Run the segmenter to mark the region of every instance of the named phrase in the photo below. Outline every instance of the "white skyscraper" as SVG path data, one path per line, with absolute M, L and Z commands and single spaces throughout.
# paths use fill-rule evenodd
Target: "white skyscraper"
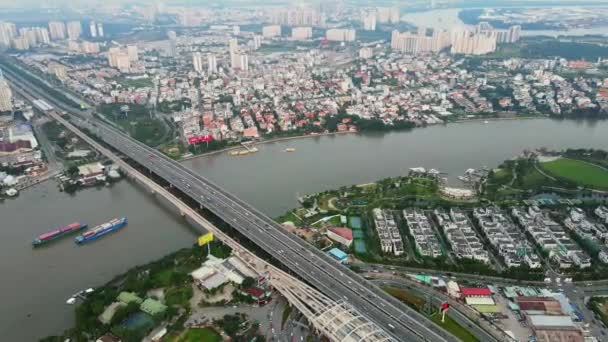
M 203 70 L 203 60 L 202 56 L 200 52 L 194 52 L 192 56 L 192 61 L 194 70 L 199 73 L 201 73 Z
M 359 58 L 366 59 L 371 58 L 373 55 L 373 49 L 369 47 L 364 47 L 359 50 Z
M 279 25 L 271 25 L 267 26 L 262 27 L 262 33 L 263 37 L 268 38 L 270 38 L 281 35 L 281 26 Z
M 129 61 L 133 62 L 137 62 L 138 60 L 138 47 L 135 45 L 128 45 L 127 48 L 127 53 L 129 57 Z
M 91 21 L 90 24 L 89 29 L 90 33 L 90 37 L 94 38 L 97 37 L 97 26 L 95 22 L 96 21 Z
M 13 109 L 12 100 L 12 92 L 8 83 L 5 79 L 1 70 L 0 71 L 0 112 L 10 111 Z
M 235 38 L 233 38 L 229 40 L 229 51 L 230 55 L 233 55 L 237 53 L 238 51 L 238 40 Z
M 6 22 L 0 22 L 0 45 L 7 47 L 11 45 L 12 39 L 16 36 L 17 32 L 16 27 L 14 23 Z
M 208 54 L 207 58 L 208 62 L 208 73 L 211 74 L 217 73 L 217 61 L 216 57 L 212 54 Z
M 364 30 L 373 31 L 377 30 L 376 29 L 376 25 L 377 21 L 376 14 L 375 12 L 364 12 L 361 19 Z
M 47 29 L 43 27 L 35 27 L 34 30 L 38 44 L 49 44 L 50 42 L 50 37 L 48 29 Z
M 237 54 L 236 57 L 237 65 L 232 65 L 233 69 L 239 69 L 243 71 L 248 71 L 248 55 L 244 54 Z
M 256 50 L 260 48 L 261 46 L 262 41 L 262 37 L 258 35 L 254 35 L 253 37 L 252 44 L 253 49 Z
M 51 40 L 62 40 L 66 38 L 66 27 L 64 22 L 52 21 L 53 22 L 49 22 L 48 27 L 49 25 L 49 31 Z
M 353 41 L 355 40 L 356 32 L 354 29 L 339 29 L 333 28 L 335 29 L 328 29 L 326 32 L 326 39 L 330 41 Z
M 76 40 L 81 36 L 82 30 L 81 24 L 80 21 L 72 21 L 67 23 L 67 31 L 68 39 L 72 40 Z
M 169 39 L 169 49 L 167 52 L 169 56 L 174 57 L 177 55 L 177 35 L 175 31 L 169 31 L 168 30 L 167 35 Z
M 293 28 L 292 29 L 292 39 L 296 40 L 309 39 L 312 37 L 312 27 L 295 27 Z
M 234 26 L 233 27 L 233 34 L 235 35 L 239 35 L 240 33 L 240 26 L 236 25 Z
M 102 23 L 97 23 L 97 34 L 99 37 L 103 37 L 104 36 L 104 32 L 103 25 Z

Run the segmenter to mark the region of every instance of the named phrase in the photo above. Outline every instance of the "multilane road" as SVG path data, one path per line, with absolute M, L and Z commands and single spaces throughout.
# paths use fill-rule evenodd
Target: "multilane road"
M 457 341 L 458 339 L 443 330 L 417 312 L 398 301 L 377 287 L 299 238 L 287 232 L 271 219 L 218 186 L 167 157 L 158 151 L 136 141 L 99 120 L 88 117 L 86 112 L 78 111 L 54 100 L 30 84 L 27 84 L 28 92 L 85 119 L 78 120 L 79 125 L 90 128 L 107 143 L 164 179 L 221 218 L 286 266 L 293 272 L 315 286 L 322 292 L 337 301 L 346 301 L 360 312 L 386 330 L 398 340 L 403 341 Z M 496 341 L 488 335 L 483 341 Z M 21 79 L 21 84 L 28 83 Z M 8 76 L 16 78 L 16 74 Z
M 296 274 L 306 280 L 332 299 L 346 301 L 379 325 L 403 341 L 456 341 L 457 339 L 439 328 L 420 314 L 399 302 L 357 274 L 342 266 L 326 255 L 296 236 L 287 232 L 272 220 L 229 193 L 155 150 L 137 142 L 112 128 L 97 123 L 93 131 L 109 144 L 115 147 L 123 153 L 170 183 L 208 209 L 286 266 Z

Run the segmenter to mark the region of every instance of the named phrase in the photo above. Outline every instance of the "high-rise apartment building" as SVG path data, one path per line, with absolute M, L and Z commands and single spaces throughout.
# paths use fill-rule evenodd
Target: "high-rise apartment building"
M 231 67 L 232 69 L 236 69 L 244 71 L 248 71 L 249 67 L 248 64 L 248 55 L 239 53 L 235 54 L 231 57 Z
M 100 52 L 99 43 L 95 42 L 83 41 L 81 44 L 81 50 L 83 53 L 92 54 L 96 54 Z
M 271 17 L 271 22 L 275 24 L 285 25 L 290 26 L 302 26 L 325 27 L 325 15 L 317 10 L 313 9 L 297 8 L 299 9 L 284 9 L 278 10 L 273 13 Z
M 281 26 L 279 25 L 270 25 L 268 26 L 264 26 L 262 29 L 262 34 L 264 38 L 270 38 L 281 35 Z
M 175 31 L 169 31 L 168 30 L 167 35 L 169 39 L 169 45 L 168 50 L 167 52 L 168 56 L 175 57 L 177 54 L 177 35 Z
M 509 28 L 504 30 L 500 29 L 494 29 L 490 23 L 486 22 L 480 22 L 474 29 L 474 33 L 483 35 L 491 37 L 494 37 L 497 43 L 513 43 L 517 42 L 520 38 L 521 32 L 521 26 L 517 25 L 509 27 Z
M 192 55 L 192 59 L 193 67 L 196 72 L 201 73 L 203 70 L 203 58 L 200 52 L 194 52 Z
M 252 46 L 253 50 L 256 50 L 260 48 L 262 43 L 262 36 L 256 35 L 254 35 L 252 41 Z
M 97 26 L 95 22 L 96 21 L 91 21 L 89 27 L 89 33 L 90 37 L 95 38 L 97 37 Z
M 391 38 L 391 48 L 398 51 L 408 54 L 415 54 L 429 52 L 438 52 L 450 46 L 451 42 L 451 37 L 448 31 L 442 30 L 434 30 L 434 31 L 432 36 L 427 36 L 421 32 L 417 34 L 407 32 L 401 33 L 396 30 L 393 30 Z
M 366 59 L 371 58 L 373 55 L 373 49 L 370 47 L 364 47 L 359 50 L 359 58 Z
M 389 23 L 399 23 L 400 19 L 400 12 L 398 7 L 377 7 L 376 10 L 376 18 L 378 23 L 384 23 L 382 24 Z
M 12 100 L 12 96 L 13 98 L 12 92 L 8 83 L 4 77 L 2 72 L 0 69 L 0 112 L 12 111 L 13 107 Z
M 292 36 L 291 34 L 292 39 L 299 40 L 303 40 L 312 38 L 312 27 L 295 27 L 293 28 L 292 29 Z
M 326 39 L 330 41 L 337 41 L 348 42 L 353 41 L 355 40 L 356 32 L 354 29 L 328 29 L 326 32 Z
M 68 39 L 72 40 L 76 40 L 79 39 L 82 33 L 82 29 L 80 21 L 71 21 L 67 23 L 67 31 Z
M 30 45 L 28 40 L 26 36 L 20 36 L 13 39 L 13 48 L 20 51 L 27 50 L 30 48 Z
M 207 56 L 207 66 L 208 66 L 207 70 L 209 74 L 212 74 L 217 73 L 217 60 L 215 56 L 213 54 L 209 53 Z
M 66 38 L 66 27 L 64 22 L 54 21 L 52 21 L 48 23 L 49 28 L 49 32 L 51 40 L 62 40 Z
M 361 18 L 363 29 L 369 31 L 375 31 L 376 29 L 377 20 L 377 16 L 375 12 L 363 12 Z
M 43 27 L 35 27 L 33 29 L 35 33 L 36 39 L 38 44 L 45 44 L 45 45 L 50 43 L 50 37 L 48 29 Z
M 465 29 L 457 31 L 452 34 L 452 45 L 451 52 L 455 54 L 470 54 L 477 55 L 486 54 L 495 51 L 497 41 L 495 35 L 488 35 L 484 33 L 475 33 Z
M 98 37 L 104 37 L 104 33 L 103 24 L 101 23 L 97 23 L 97 33 Z
M 11 46 L 13 38 L 16 37 L 17 33 L 16 27 L 14 23 L 8 22 L 0 22 L 0 45 L 6 47 L 7 47 Z
M 138 53 L 138 47 L 135 45 L 128 45 L 127 48 L 127 53 L 131 62 L 136 62 L 139 60 Z

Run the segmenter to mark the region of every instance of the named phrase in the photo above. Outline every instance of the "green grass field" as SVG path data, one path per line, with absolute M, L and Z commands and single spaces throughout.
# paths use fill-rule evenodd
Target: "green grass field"
M 430 317 L 432 321 L 443 328 L 451 333 L 464 342 L 478 342 L 479 340 L 466 329 L 459 324 L 450 317 L 446 315 L 444 324 L 441 321 L 441 313 L 437 313 Z
M 185 334 L 181 336 L 178 341 L 181 342 L 221 342 L 222 340 L 221 336 L 213 330 L 208 328 L 193 328 L 188 330 Z
M 562 158 L 554 161 L 539 164 L 543 170 L 556 177 L 574 182 L 582 186 L 586 186 L 599 189 L 608 189 L 608 171 L 583 161 L 571 159 Z
M 430 316 L 427 315 L 432 321 L 465 342 L 478 342 L 479 340 L 466 329 L 447 315 L 443 324 L 441 321 L 441 314 L 437 313 Z M 406 290 L 392 287 L 385 287 L 382 289 L 394 297 L 411 306 L 420 311 L 425 304 L 425 299 L 421 298 Z

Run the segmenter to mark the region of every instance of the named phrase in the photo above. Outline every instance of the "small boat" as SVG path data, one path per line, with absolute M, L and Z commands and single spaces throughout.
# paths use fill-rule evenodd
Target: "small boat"
M 231 151 L 230 154 L 232 156 L 237 156 L 239 155 L 239 151 Z
M 250 153 L 248 150 L 244 150 L 242 151 L 241 151 L 237 154 L 242 155 L 246 155 Z
M 70 298 L 66 301 L 66 304 L 71 305 L 75 304 L 76 300 L 76 298 L 72 297 Z
M 15 188 L 11 188 L 7 190 L 6 189 L 5 194 L 10 197 L 14 197 L 18 195 L 18 190 L 14 189 Z
M 486 120 L 482 123 L 487 124 L 490 122 L 487 120 Z
M 286 147 L 285 152 L 294 152 L 297 150 L 294 148 L 287 148 Z

